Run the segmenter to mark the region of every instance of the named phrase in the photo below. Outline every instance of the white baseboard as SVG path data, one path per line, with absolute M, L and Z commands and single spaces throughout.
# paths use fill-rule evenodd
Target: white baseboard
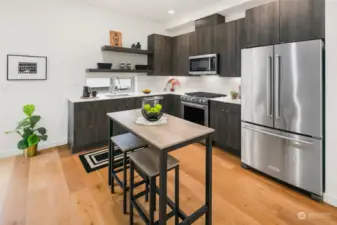
M 325 202 L 333 206 L 337 207 L 337 197 L 335 196 L 333 196 L 329 194 L 324 194 L 324 198 L 323 196 L 324 202 Z
M 65 141 L 58 141 L 54 142 L 43 142 L 39 143 L 38 151 L 42 151 L 49 148 L 58 146 L 67 144 L 67 142 Z M 11 149 L 13 150 L 9 150 L 0 152 L 0 158 L 5 158 L 18 155 L 23 153 L 23 151 L 21 150 L 15 149 Z

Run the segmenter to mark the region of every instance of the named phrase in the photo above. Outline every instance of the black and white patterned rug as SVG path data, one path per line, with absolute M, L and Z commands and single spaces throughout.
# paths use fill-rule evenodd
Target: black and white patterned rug
M 78 155 L 87 173 L 89 173 L 105 167 L 108 166 L 108 148 L 104 148 L 99 150 L 90 152 L 82 155 Z M 117 146 L 115 146 L 115 152 L 114 150 L 115 158 L 114 156 L 115 163 L 115 167 L 118 167 L 122 165 L 123 155 L 121 151 L 119 150 Z

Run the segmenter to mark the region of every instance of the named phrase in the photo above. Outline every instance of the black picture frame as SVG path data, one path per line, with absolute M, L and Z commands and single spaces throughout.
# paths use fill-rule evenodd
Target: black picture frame
M 48 76 L 48 58 L 45 56 L 39 56 L 23 55 L 11 54 L 7 54 L 7 81 L 42 81 L 47 80 Z M 11 57 L 26 57 L 31 58 L 41 58 L 45 59 L 45 78 L 41 79 L 10 79 L 9 76 L 9 58 Z

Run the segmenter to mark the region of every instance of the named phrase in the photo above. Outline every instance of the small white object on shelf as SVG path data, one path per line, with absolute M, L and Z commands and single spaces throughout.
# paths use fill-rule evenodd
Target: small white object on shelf
M 167 121 L 167 117 L 161 117 L 158 121 L 152 122 L 151 122 L 147 120 L 142 116 L 140 118 L 139 116 L 135 122 L 136 124 L 140 125 L 153 126 L 167 124 L 168 120 Z

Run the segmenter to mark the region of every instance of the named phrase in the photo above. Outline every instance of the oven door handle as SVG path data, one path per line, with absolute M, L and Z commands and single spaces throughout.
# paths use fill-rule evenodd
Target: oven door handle
M 181 104 L 184 105 L 196 108 L 202 109 L 206 109 L 209 107 L 206 105 L 201 105 L 193 103 L 185 102 L 182 101 Z

